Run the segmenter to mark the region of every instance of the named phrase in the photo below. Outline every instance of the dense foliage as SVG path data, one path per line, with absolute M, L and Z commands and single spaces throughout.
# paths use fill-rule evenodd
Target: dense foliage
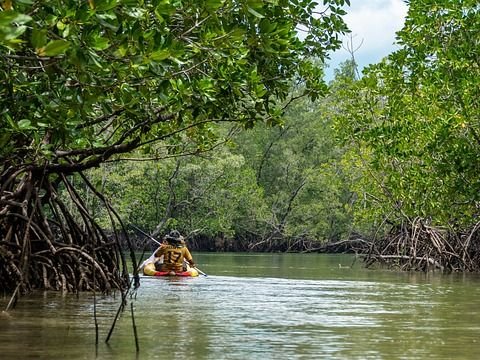
M 363 154 L 363 163 L 373 176 L 370 189 L 374 198 L 382 198 L 376 205 L 385 206 L 384 215 L 396 208 L 410 217 L 420 216 L 432 218 L 435 222 L 443 224 L 474 223 L 478 213 L 480 188 L 479 171 L 480 127 L 479 108 L 480 88 L 476 85 L 480 77 L 479 49 L 480 25 L 479 7 L 475 1 L 445 1 L 439 2 L 411 2 L 404 30 L 398 32 L 398 41 L 402 48 L 389 56 L 381 63 L 370 67 L 363 78 L 346 91 L 341 115 L 337 125 L 346 143 L 352 144 L 357 154 Z
M 299 74 L 308 86 L 307 92 L 314 96 L 324 91 L 319 68 L 309 59 L 326 57 L 326 52 L 339 46 L 338 33 L 346 29 L 339 16 L 343 11 L 332 1 L 318 20 L 312 16 L 314 3 L 281 1 L 148 1 L 94 0 L 86 2 L 68 1 L 33 2 L 29 1 L 4 1 L 0 19 L 1 30 L 0 79 L 3 85 L 0 91 L 1 125 L 0 158 L 10 160 L 18 156 L 23 163 L 27 159 L 40 169 L 45 165 L 47 171 L 80 170 L 97 165 L 113 154 L 127 151 L 156 141 L 168 139 L 176 145 L 182 135 L 197 148 L 208 146 L 215 138 L 210 121 L 236 121 L 250 128 L 258 119 L 274 124 L 282 113 L 276 102 L 287 98 L 291 78 Z M 298 35 L 299 27 L 308 33 L 301 41 Z
M 340 47 L 339 35 L 347 30 L 342 20 L 344 0 L 324 1 L 321 7 L 311 1 L 210 0 L 202 1 L 153 0 L 115 0 L 63 1 L 3 0 L 0 4 L 0 158 L 1 162 L 0 229 L 2 240 L 0 248 L 0 278 L 3 290 L 27 290 L 30 286 L 74 290 L 89 288 L 109 289 L 111 285 L 121 287 L 122 281 L 116 256 L 106 257 L 112 252 L 118 255 L 118 239 L 112 242 L 89 208 L 81 190 L 84 185 L 105 205 L 114 231 L 125 224 L 94 185 L 84 175 L 82 171 L 96 167 L 113 157 L 138 149 L 156 158 L 183 153 L 200 153 L 213 147 L 220 140 L 216 124 L 231 122 L 250 129 L 258 121 L 271 125 L 277 123 L 290 97 L 289 91 L 293 78 L 304 83 L 305 95 L 315 98 L 325 92 L 320 63 L 330 50 Z M 58 196 L 58 189 L 64 189 L 70 201 Z M 73 181 L 71 174 L 79 174 Z
M 343 151 L 336 146 L 332 130 L 332 117 L 330 112 L 335 94 L 314 102 L 303 99 L 292 103 L 283 120 L 283 125 L 273 129 L 262 126 L 236 134 L 226 145 L 200 157 L 164 159 L 159 163 L 147 161 L 108 163 L 98 170 L 89 172 L 89 176 L 106 195 L 125 220 L 146 229 L 151 229 L 155 235 L 174 227 L 186 234 L 192 247 L 213 250 L 303 250 L 321 247 L 327 241 L 336 241 L 348 236 L 352 219 L 348 205 L 353 199 L 339 162 Z M 100 210 L 96 214 L 103 225 L 108 226 L 108 213 Z M 93 198 L 92 208 L 100 209 L 100 204 Z
M 377 246 L 379 255 L 407 261 L 409 268 L 424 268 L 428 265 L 456 270 L 477 270 L 480 256 L 480 236 L 478 232 L 478 221 L 480 201 L 480 159 L 478 155 L 480 150 L 479 82 L 480 76 L 480 8 L 477 1 L 411 1 L 404 28 L 398 34 L 398 42 L 401 47 L 379 64 L 370 67 L 359 81 L 350 83 L 343 93 L 336 125 L 346 145 L 350 147 L 348 161 L 353 175 L 358 177 L 356 188 L 360 200 L 356 205 L 356 218 L 369 224 L 386 225 L 387 233 L 379 240 Z
M 480 200 L 479 159 L 480 135 L 479 100 L 480 56 L 480 8 L 474 0 L 413 1 L 397 39 L 400 48 L 357 78 L 354 61 L 343 64 L 328 90 L 323 80 L 322 62 L 330 51 L 340 47 L 339 35 L 347 31 L 342 19 L 347 0 L 323 1 L 323 6 L 311 1 L 210 0 L 202 1 L 148 0 L 30 1 L 2 0 L 0 15 L 0 235 L 0 278 L 4 290 L 25 291 L 34 286 L 70 290 L 123 288 L 129 280 L 120 250 L 119 230 L 131 223 L 158 234 L 174 226 L 186 234 L 194 247 L 228 250 L 310 250 L 322 248 L 326 242 L 351 238 L 352 231 L 372 237 L 368 254 L 395 260 L 407 268 L 446 268 L 454 270 L 477 270 L 480 262 L 479 212 Z M 127 231 L 123 231 L 124 240 L 133 249 Z

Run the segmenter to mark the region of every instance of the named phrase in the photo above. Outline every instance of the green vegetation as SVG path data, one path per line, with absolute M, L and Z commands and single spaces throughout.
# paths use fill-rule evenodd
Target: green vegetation
M 32 1 L 3 1 L 0 16 L 0 157 L 2 161 L 0 201 L 0 247 L 2 288 L 9 291 L 38 287 L 70 290 L 124 288 L 128 282 L 120 248 L 144 246 L 131 240 L 127 225 L 133 223 L 157 236 L 174 227 L 186 234 L 193 249 L 265 251 L 321 251 L 336 245 L 368 253 L 367 262 L 387 261 L 406 269 L 480 270 L 480 241 L 478 233 L 480 120 L 479 115 L 479 6 L 474 1 L 411 2 L 404 29 L 397 34 L 400 49 L 358 75 L 353 61 L 343 64 L 328 87 L 323 81 L 323 59 L 340 44 L 338 37 L 347 30 L 341 18 L 348 1 L 324 1 L 323 7 L 310 1 L 147 1 L 111 0 L 79 2 L 52 1 L 42 6 Z
M 368 223 L 393 224 L 392 233 L 377 243 L 379 255 L 386 255 L 407 261 L 409 267 L 423 268 L 429 263 L 438 267 L 456 270 L 478 270 L 478 258 L 480 250 L 478 227 L 478 215 L 480 192 L 479 170 L 480 128 L 479 107 L 480 91 L 478 84 L 480 77 L 479 47 L 480 25 L 479 7 L 476 1 L 445 1 L 444 2 L 411 2 L 404 29 L 397 34 L 401 49 L 393 53 L 381 63 L 370 67 L 361 79 L 345 89 L 342 105 L 335 124 L 350 152 L 348 161 L 359 180 L 357 188 L 363 199 L 356 206 L 357 219 Z M 445 227 L 440 230 L 432 225 Z
M 215 250 L 246 250 L 269 251 L 307 250 L 322 246 L 326 241 L 339 240 L 347 236 L 350 229 L 351 215 L 346 207 L 353 197 L 338 164 L 342 154 L 341 148 L 336 147 L 329 108 L 331 104 L 330 97 L 321 101 L 313 102 L 303 99 L 292 104 L 285 115 L 283 126 L 272 128 L 261 126 L 235 134 L 227 144 L 211 152 L 198 157 L 164 159 L 160 162 L 116 162 L 107 164 L 89 174 L 99 185 L 105 179 L 102 190 L 125 220 L 160 234 L 170 228 L 177 228 L 189 236 L 191 245 L 195 248 Z M 97 213 L 100 223 L 108 225 L 108 214 L 104 211 Z
M 61 1 L 2 0 L 0 15 L 0 129 L 1 191 L 0 230 L 2 235 L 0 277 L 2 289 L 9 291 L 26 291 L 32 287 L 76 290 L 97 288 L 102 290 L 123 287 L 128 280 L 125 264 L 120 268 L 119 238 L 110 239 L 109 231 L 116 233 L 125 225 L 118 214 L 83 172 L 99 166 L 106 161 L 136 150 L 157 159 L 184 154 L 200 154 L 223 142 L 222 135 L 228 123 L 233 127 L 252 128 L 256 123 L 279 124 L 285 106 L 291 99 L 290 89 L 293 79 L 304 84 L 303 95 L 315 99 L 326 92 L 320 64 L 328 52 L 340 46 L 339 35 L 347 30 L 342 20 L 344 0 L 325 1 L 319 13 L 313 1 L 239 1 L 219 0 L 197 1 L 158 0 L 144 1 L 116 0 Z M 98 225 L 94 209 L 89 208 L 81 190 L 86 188 L 105 205 L 111 224 L 108 230 Z M 58 196 L 61 188 L 67 196 Z

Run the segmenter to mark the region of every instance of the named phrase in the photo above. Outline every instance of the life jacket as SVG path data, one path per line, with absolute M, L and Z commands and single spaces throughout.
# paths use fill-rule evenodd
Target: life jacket
M 190 262 L 192 261 L 192 257 L 187 247 L 182 244 L 174 245 L 166 244 L 162 244 L 155 254 L 155 256 L 159 257 L 163 255 L 163 263 L 161 266 L 161 271 L 173 271 L 178 272 L 183 271 L 183 264 L 184 260 Z

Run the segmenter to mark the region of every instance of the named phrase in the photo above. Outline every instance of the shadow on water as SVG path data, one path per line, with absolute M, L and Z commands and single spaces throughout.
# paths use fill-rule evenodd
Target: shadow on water
M 353 256 L 316 254 L 196 254 L 196 260 L 208 277 L 174 279 L 141 277 L 141 285 L 133 302 L 141 352 L 136 355 L 130 312 L 126 311 L 119 320 L 108 346 L 104 342 L 120 301 L 119 297 L 97 297 L 97 315 L 100 332 L 100 345 L 95 349 L 95 330 L 93 318 L 93 299 L 91 294 L 67 295 L 56 293 L 37 293 L 21 299 L 14 311 L 0 315 L 0 358 L 47 359 L 271 359 L 277 358 L 298 359 L 424 359 L 474 359 L 480 349 L 480 296 L 479 277 L 475 275 L 406 273 L 363 269 L 360 261 L 354 262 Z M 0 299 L 2 307 L 7 299 Z

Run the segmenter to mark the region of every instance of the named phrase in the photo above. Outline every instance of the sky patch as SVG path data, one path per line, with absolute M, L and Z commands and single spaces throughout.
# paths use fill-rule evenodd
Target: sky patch
M 378 63 L 382 58 L 399 48 L 395 44 L 395 33 L 402 29 L 408 8 L 407 4 L 402 0 L 351 0 L 351 7 L 345 6 L 347 13 L 344 19 L 351 31 L 349 35 L 343 38 L 344 44 L 343 48 L 332 54 L 326 73 L 327 81 L 333 77 L 333 70 L 342 62 L 352 57 L 346 48 L 352 47 L 356 49 L 354 56 L 359 66 L 359 71 L 369 64 Z

